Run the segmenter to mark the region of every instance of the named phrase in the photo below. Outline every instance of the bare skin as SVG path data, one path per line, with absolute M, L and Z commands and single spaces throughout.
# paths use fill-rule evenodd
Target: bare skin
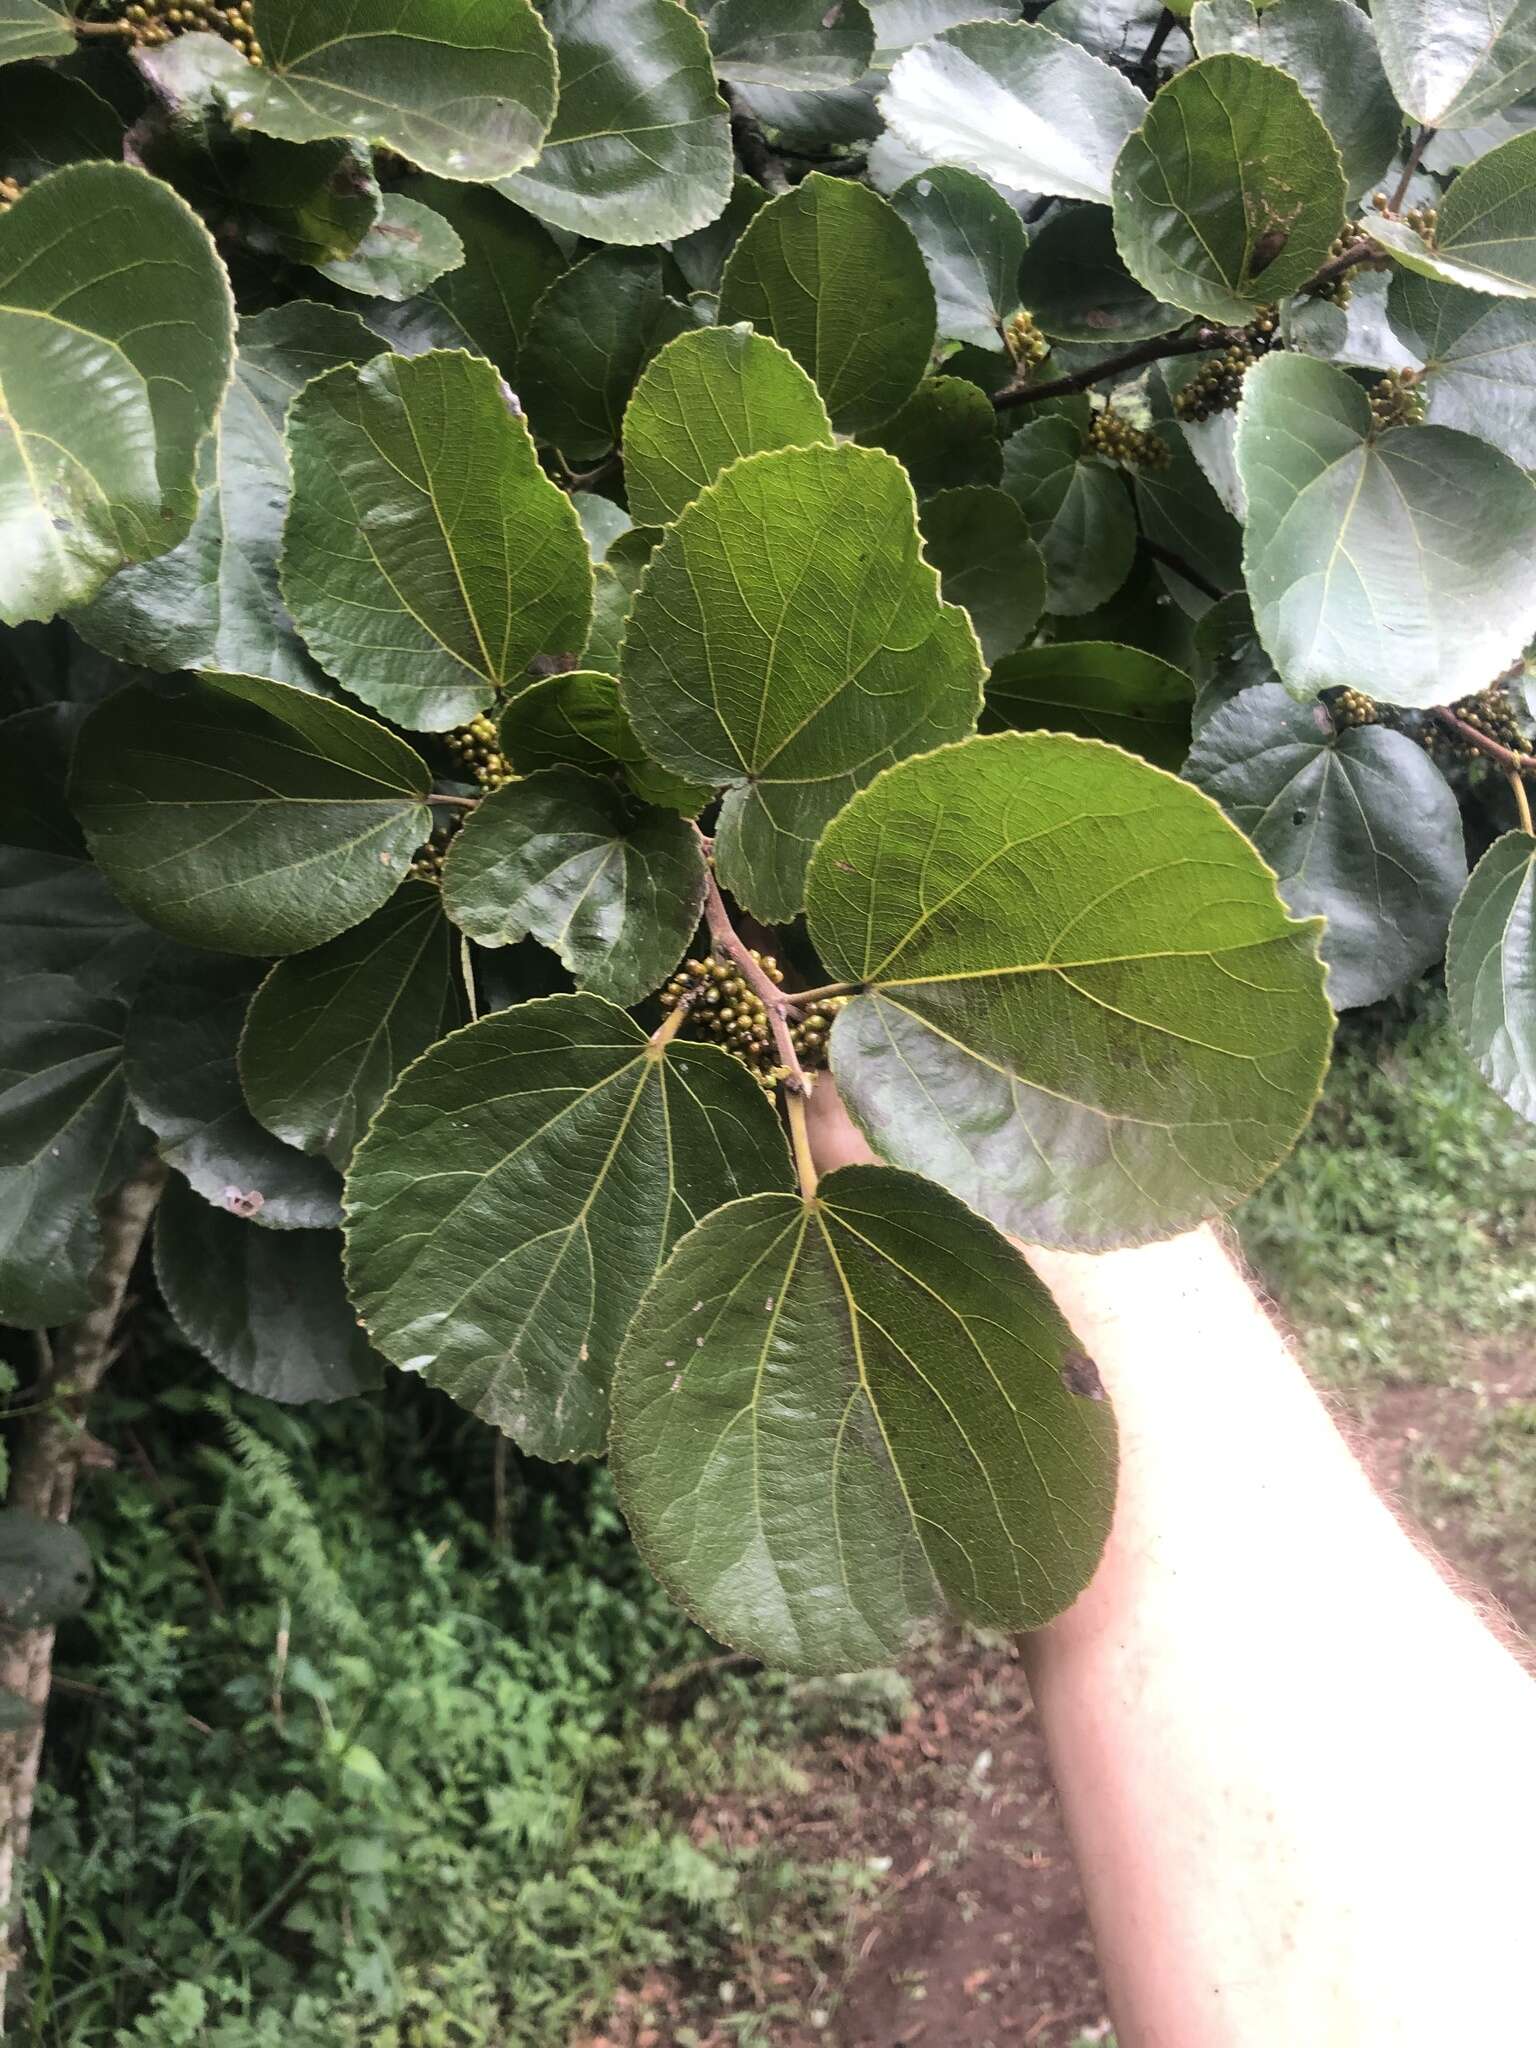
M 1239 1271 L 1212 1232 L 1204 1229 L 1156 1246 L 1094 1257 L 1021 1246 L 1097 1364 L 1118 1416 L 1122 1462 L 1114 1527 L 1099 1574 L 1070 1611 L 1027 1642 L 1027 1665 L 1090 1909 L 1120 2048 L 1489 2048 L 1536 2043 L 1536 1682 L 1404 1532 L 1376 1494 Z M 812 1141 L 822 1170 L 871 1156 L 825 1083 L 811 1103 Z

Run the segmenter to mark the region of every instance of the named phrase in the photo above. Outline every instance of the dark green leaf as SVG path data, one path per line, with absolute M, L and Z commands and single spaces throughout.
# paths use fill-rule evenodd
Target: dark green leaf
M 907 51 L 894 64 L 880 105 L 891 131 L 907 149 L 926 162 L 958 164 L 1005 188 L 1106 202 L 1116 156 L 1145 111 L 1145 102 L 1130 81 L 1082 48 L 1039 25 L 969 21 Z
M 645 801 L 689 815 L 697 813 L 710 798 L 711 788 L 674 777 L 649 759 L 634 736 L 614 675 L 591 671 L 573 671 L 540 681 L 520 693 L 503 712 L 499 728 L 501 749 L 520 774 L 551 767 L 572 767 L 599 773 L 620 768 L 629 786 Z
M 1274 666 L 1259 640 L 1246 592 L 1238 591 L 1211 605 L 1194 628 L 1193 673 L 1197 691 L 1192 720 L 1193 734 L 1198 738 L 1212 714 L 1246 688 L 1279 682 Z
M 703 858 L 693 829 L 673 812 L 639 804 L 610 780 L 567 768 L 550 768 L 499 790 L 479 805 L 452 843 L 443 876 L 443 898 L 451 920 L 482 946 L 505 946 L 531 935 L 558 953 L 581 987 L 623 1005 L 634 1004 L 659 985 L 685 952 L 702 916 L 704 884 Z
M 1519 654 L 1536 627 L 1536 588 L 1529 571 L 1536 548 L 1536 487 L 1506 456 L 1467 435 L 1436 426 L 1402 427 L 1376 436 L 1365 392 L 1343 372 L 1292 354 L 1274 354 L 1248 372 L 1236 451 L 1249 505 L 1244 569 L 1259 633 L 1286 685 L 1301 696 L 1344 684 L 1407 706 L 1441 704 L 1483 687 Z
M 1169 332 L 1186 320 L 1183 311 L 1148 294 L 1126 268 L 1116 247 L 1111 215 L 1100 206 L 1073 206 L 1057 210 L 1034 235 L 1018 272 L 1017 295 L 1029 308 L 1043 333 L 1059 339 L 1079 342 L 1130 341 Z
M 294 143 L 258 135 L 234 135 L 217 113 L 166 119 L 152 113 L 134 129 L 134 154 L 143 167 L 175 187 L 226 246 L 239 242 L 256 252 L 294 263 L 317 264 L 351 253 L 377 218 L 382 200 L 367 154 L 347 139 Z
M 88 1600 L 94 1579 L 90 1550 L 78 1528 L 22 1509 L 10 1508 L 0 1512 L 0 1618 L 8 1630 L 26 1631 L 49 1625 L 77 1612 Z
M 69 163 L 94 159 L 119 159 L 123 148 L 123 126 L 112 106 L 83 80 L 51 66 L 38 64 L 21 70 L 7 68 L 0 76 L 0 174 L 27 184 Z M 4 63 L 4 6 L 0 3 L 0 64 Z
M 620 1343 L 646 1285 L 683 1231 L 726 1200 L 789 1185 L 788 1156 L 777 1120 L 757 1084 L 740 1064 L 715 1047 L 674 1042 L 655 1047 L 623 1012 L 591 995 L 572 994 L 499 1011 L 443 1041 L 406 1070 L 359 1148 L 346 1187 L 350 1290 L 378 1347 L 544 1458 L 597 1456 L 606 1442 L 607 1388 Z
M 730 194 L 733 171 L 727 112 L 715 88 L 709 45 L 703 27 L 674 0 L 542 0 L 542 14 L 559 56 L 559 106 L 538 162 L 529 171 L 501 182 L 500 189 L 540 218 L 566 230 L 613 243 L 642 244 L 677 237 L 704 226 L 722 211 Z
M 783 347 L 745 327 L 718 327 L 680 336 L 654 357 L 637 384 L 623 422 L 625 480 L 631 512 L 639 526 L 669 524 L 727 466 L 745 454 L 832 442 L 832 426 L 814 384 Z
M 1536 299 L 1536 134 L 1533 130 L 1500 146 L 1459 174 L 1437 207 L 1438 219 L 1432 248 L 1408 224 L 1370 213 L 1361 220 L 1366 231 L 1409 268 L 1428 276 L 1496 296 Z M 1533 7 L 1532 62 L 1536 65 L 1536 11 Z
M 1193 624 L 1188 613 L 1170 597 L 1161 571 L 1144 550 L 1140 550 L 1124 583 L 1106 603 L 1088 612 L 1067 617 L 1048 617 L 1043 623 L 1051 641 L 1060 644 L 1103 639 L 1140 649 L 1190 673 L 1192 667 Z
M 854 83 L 866 72 L 874 53 L 874 28 L 860 0 L 775 0 L 718 0 L 708 19 L 709 38 L 719 75 L 737 83 L 795 90 L 821 90 Z
M 457 1021 L 452 943 L 438 887 L 409 879 L 379 911 L 329 944 L 279 962 L 263 981 L 250 1006 L 239 1045 L 239 1075 L 245 1099 L 259 1121 L 287 1145 L 324 1157 L 343 1170 L 360 1136 L 400 1071 Z
M 45 619 L 67 605 L 85 601 L 118 565 L 159 555 L 186 535 L 197 508 L 195 476 L 198 445 L 211 425 L 228 377 L 233 350 L 233 313 L 228 283 L 205 228 L 167 186 L 127 165 L 86 162 L 62 169 L 32 186 L 0 220 L 0 498 L 7 542 L 0 552 L 0 621 Z
M 7 65 L 24 59 L 64 57 L 76 47 L 68 0 L 0 0 L 0 64 Z
M 293 1150 L 256 1121 L 243 1097 L 236 1053 L 249 1006 L 263 978 L 259 963 L 169 946 L 157 957 L 135 995 L 127 1024 L 126 1078 L 135 1109 L 155 1137 L 161 1157 L 185 1176 L 200 1197 L 227 1212 L 278 1230 L 333 1227 L 339 1220 L 339 1178 L 329 1163 Z
M 901 461 L 920 500 L 942 490 L 999 483 L 1002 473 L 1002 452 L 994 410 L 988 398 L 975 385 L 956 377 L 932 377 L 924 379 L 903 406 L 877 428 L 867 430 L 858 437 L 864 444 L 882 447 Z
M 1136 551 L 1136 524 L 1129 495 L 1120 474 L 1100 461 L 1082 459 L 1083 437 L 1080 428 L 1066 417 L 1047 417 L 1032 422 L 1004 442 L 1002 487 L 1023 511 L 1032 537 L 1043 554 L 1047 577 L 1047 608 L 1054 613 L 1086 612 L 1105 602 L 1126 579 Z
M 1177 773 L 1189 748 L 1193 683 L 1182 671 L 1141 650 L 1104 642 L 1075 642 L 1023 649 L 995 666 L 988 681 L 982 723 L 983 731 L 1048 729 L 1105 740 Z
M 340 1234 L 333 1230 L 265 1231 L 202 1200 L 178 1177 L 173 1177 L 160 1201 L 155 1228 L 155 1274 L 169 1310 L 187 1339 L 239 1388 L 263 1398 L 288 1403 L 337 1400 L 378 1385 L 379 1362 L 357 1322 L 342 1285 Z
M 134 685 L 109 698 L 88 719 L 78 742 L 70 795 L 96 860 L 122 898 L 158 927 L 186 943 L 263 957 L 307 950 L 356 925 L 391 896 L 430 828 L 428 770 L 414 749 L 373 721 L 349 709 L 267 680 L 221 675 L 184 683 L 178 690 Z
M 414 357 L 387 356 L 361 369 L 339 368 L 309 385 L 292 407 L 289 434 L 295 480 L 282 557 L 283 594 L 310 650 L 326 669 L 387 716 L 414 729 L 439 730 L 464 722 L 520 678 L 534 656 L 580 649 L 591 619 L 592 575 L 587 548 L 569 499 L 541 470 L 525 422 L 512 411 L 492 365 L 452 351 Z
M 534 310 L 519 365 L 520 394 L 538 438 L 555 444 L 571 462 L 593 461 L 618 443 L 626 405 L 641 371 L 658 349 L 696 323 L 688 308 L 664 294 L 661 258 L 652 251 L 601 248 L 552 283 Z
M 1392 278 L 1389 311 L 1393 331 L 1424 365 L 1427 418 L 1433 423 L 1456 428 L 1490 442 L 1526 470 L 1536 468 L 1536 302 L 1492 297 L 1401 271 Z
M 1415 121 L 1437 127 L 1457 128 L 1483 121 L 1536 86 L 1536 10 L 1525 0 L 1393 0 L 1374 0 L 1372 13 L 1385 67 L 1398 103 Z
M 739 175 L 734 180 L 727 208 L 716 220 L 687 236 L 672 240 L 671 257 L 691 292 L 718 294 L 725 262 L 746 225 L 767 201 L 768 193 L 754 179 Z
M 96 1205 L 127 1176 L 146 1144 L 128 1101 L 123 1078 L 124 1005 L 113 995 L 96 992 L 71 976 L 48 973 L 11 974 L 0 1011 L 0 1322 L 33 1328 L 57 1325 L 84 1314 L 91 1304 L 90 1279 L 102 1247 Z
M 910 396 L 925 371 L 935 337 L 935 297 L 917 244 L 906 224 L 888 203 L 862 184 L 814 173 L 794 190 L 764 206 L 747 226 L 725 266 L 720 299 L 720 324 L 745 320 L 779 342 L 814 379 L 837 429 L 851 433 L 880 423 Z
M 1527 1121 L 1536 1122 L 1536 888 L 1536 838 L 1512 831 L 1495 842 L 1478 864 L 1452 919 L 1445 964 L 1453 1020 L 1464 1048 L 1490 1086 Z
M 1275 869 L 1283 899 L 1295 916 L 1326 918 L 1319 950 L 1329 970 L 1328 994 L 1337 1011 L 1376 1002 L 1438 962 L 1467 870 L 1459 807 L 1442 774 L 1410 738 L 1374 725 L 1337 732 L 1320 702 L 1298 703 L 1278 683 L 1245 690 L 1207 720 L 1185 770 L 1188 780 L 1219 802 Z
M 857 1669 L 898 1656 L 915 1623 L 944 1608 L 973 1623 L 1008 1630 L 1037 1627 L 1071 1603 L 1093 1573 L 1107 1536 L 1114 1496 L 1115 1430 L 1108 1404 L 1069 1389 L 1073 1335 L 1018 1251 L 941 1189 L 910 1174 L 855 1166 L 828 1175 L 811 1204 L 793 1195 L 763 1195 L 716 1212 L 683 1240 L 646 1297 L 624 1346 L 614 1384 L 613 1466 L 619 1497 L 642 1555 L 676 1598 L 715 1635 L 776 1665 L 813 1672 Z
M 1175 419 L 1166 384 L 1156 372 L 1147 385 L 1153 423 L 1171 459 L 1162 468 L 1141 467 L 1135 472 L 1133 488 L 1140 525 L 1148 537 L 1189 565 L 1223 593 L 1240 588 L 1243 576 L 1243 532 L 1231 506 L 1240 491 L 1229 429 L 1218 420 L 1188 429 Z M 1159 563 L 1159 572 L 1179 603 L 1198 618 L 1210 602 L 1209 596 L 1176 572 Z
M 939 571 L 943 601 L 966 609 L 988 664 L 1019 646 L 1036 627 L 1045 605 L 1046 577 L 1044 561 L 1021 508 L 1004 492 L 983 485 L 937 492 L 919 508 L 919 521 L 926 559 Z
M 629 618 L 620 667 L 626 708 L 645 751 L 674 773 L 728 789 L 715 835 L 721 880 L 758 916 L 792 916 L 802 902 L 805 865 L 818 833 L 847 797 L 892 760 L 970 730 L 978 707 L 981 656 L 965 613 L 939 600 L 937 575 L 922 559 L 910 484 L 897 462 L 881 452 L 842 445 L 745 457 L 695 500 L 656 550 Z
M 1210 319 L 1244 324 L 1258 305 L 1273 303 L 1312 275 L 1343 225 L 1345 182 L 1337 148 L 1299 86 L 1288 74 L 1248 57 L 1222 54 L 1194 63 L 1163 87 L 1114 168 L 1114 228 L 1121 254 L 1132 273 L 1156 296 Z
M 348 254 L 319 261 L 316 266 L 323 275 L 349 292 L 397 301 L 412 297 L 464 263 L 464 247 L 456 231 L 442 215 L 417 200 L 393 192 L 384 198 L 379 216 Z
M 891 194 L 891 204 L 912 230 L 936 294 L 938 339 L 964 342 L 993 352 L 1004 348 L 1002 325 L 1020 303 L 1019 268 L 1027 242 L 1017 211 L 985 179 L 955 166 L 939 166 L 912 177 Z
M 1104 744 L 1065 736 L 1004 734 L 941 750 L 893 769 L 849 805 L 820 841 L 807 883 L 811 938 L 828 973 L 866 986 L 835 1023 L 831 1064 L 849 1109 L 890 1162 L 929 1174 L 1000 1226 L 1034 1242 L 1101 1248 L 1170 1235 L 1238 1200 L 1279 1163 L 1308 1117 L 1326 1062 L 1332 1024 L 1316 952 L 1317 928 L 1288 918 L 1269 869 L 1212 802 L 1176 779 Z

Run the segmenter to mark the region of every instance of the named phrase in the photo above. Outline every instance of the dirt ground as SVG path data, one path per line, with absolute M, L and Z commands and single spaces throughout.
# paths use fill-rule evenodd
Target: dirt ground
M 1064 2048 L 1107 2035 L 1108 2025 L 1089 1930 L 1021 1664 L 1012 1644 L 955 1640 L 912 1669 L 913 1706 L 900 1730 L 860 1740 L 837 1738 L 808 1744 L 795 1760 L 806 1780 L 746 1815 L 703 1809 L 692 1820 L 697 1836 L 733 1831 L 758 1853 L 862 1862 L 872 1878 L 869 1896 L 852 1907 L 843 1954 L 814 1966 L 765 1930 L 759 1980 L 742 1988 L 741 2004 L 796 2014 L 743 2033 L 709 1997 L 652 1981 L 610 2028 L 603 2048 L 668 2048 L 680 2040 L 721 2048 L 742 2040 L 793 2048 Z M 1426 1453 L 1460 1471 L 1472 1456 L 1488 1416 L 1506 1404 L 1536 1400 L 1536 1358 L 1502 1356 L 1493 1348 L 1458 1385 L 1384 1387 L 1339 1413 L 1379 1486 L 1458 1573 L 1502 1602 L 1519 1627 L 1536 1635 L 1536 1583 L 1502 1572 L 1497 1557 L 1476 1541 L 1454 1503 L 1427 1493 L 1421 1477 Z

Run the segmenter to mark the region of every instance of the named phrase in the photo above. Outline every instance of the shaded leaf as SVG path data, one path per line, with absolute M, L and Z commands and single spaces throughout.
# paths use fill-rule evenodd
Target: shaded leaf
M 1022 510 L 1047 568 L 1047 610 L 1065 614 L 1089 611 L 1110 598 L 1129 572 L 1136 550 L 1136 524 L 1128 492 L 1118 472 L 1099 461 L 1083 459 L 1083 432 L 1071 419 L 1059 416 L 1038 419 L 1011 435 L 1003 445 L 1003 489 Z
M 348 254 L 319 261 L 316 266 L 325 277 L 349 292 L 397 301 L 413 296 L 464 262 L 464 247 L 456 231 L 442 215 L 419 201 L 397 193 L 385 195 L 378 217 Z
M 875 37 L 870 16 L 859 0 L 769 0 L 719 0 L 709 15 L 708 32 L 716 67 L 722 77 L 746 85 L 757 84 L 792 90 L 821 90 L 854 83 L 865 73 L 874 55 Z
M 556 445 L 571 462 L 596 460 L 618 442 L 626 406 L 641 371 L 658 349 L 697 323 L 688 309 L 664 293 L 661 260 L 655 252 L 601 248 L 553 282 L 533 311 L 519 365 L 520 395 L 538 437 Z
M 1536 87 L 1536 7 L 1528 0 L 1428 0 L 1374 0 L 1372 14 L 1385 68 L 1400 107 L 1420 123 L 1443 128 L 1465 127 L 1483 121 Z
M 1536 302 L 1492 297 L 1401 271 L 1392 278 L 1388 311 L 1393 330 L 1423 366 L 1428 421 L 1465 431 L 1493 444 L 1525 470 L 1536 468 Z
M 910 483 L 891 456 L 850 446 L 781 451 L 742 459 L 696 499 L 658 546 L 629 617 L 620 670 L 626 710 L 645 750 L 671 772 L 727 789 L 715 835 L 720 878 L 754 914 L 770 919 L 793 915 L 801 904 L 805 865 L 817 835 L 848 796 L 892 760 L 971 729 L 978 704 L 981 657 L 965 613 L 939 602 L 937 574 L 922 560 Z
M 451 920 L 482 946 L 506 946 L 530 935 L 558 953 L 581 987 L 623 1005 L 634 1004 L 660 984 L 686 951 L 703 913 L 704 867 L 696 835 L 676 813 L 639 804 L 611 781 L 566 767 L 538 772 L 495 792 L 476 808 L 452 843 L 443 874 L 443 900 Z
M 718 294 L 725 262 L 745 226 L 769 198 L 765 189 L 751 178 L 738 174 L 733 181 L 730 199 L 722 215 L 688 236 L 673 239 L 670 254 L 673 262 L 691 291 Z
M 500 1010 L 444 1040 L 406 1070 L 359 1148 L 346 1187 L 349 1288 L 377 1346 L 542 1457 L 597 1456 L 605 1443 L 608 1386 L 621 1339 L 648 1281 L 688 1226 L 727 1200 L 788 1185 L 788 1155 L 776 1117 L 746 1069 L 716 1047 L 676 1042 L 656 1048 L 623 1012 L 591 995 L 572 994 Z
M 525 422 L 508 408 L 496 371 L 482 360 L 446 351 L 410 358 L 387 356 L 363 368 L 339 368 L 309 385 L 292 407 L 289 430 L 295 480 L 282 557 L 283 593 L 309 649 L 328 671 L 387 716 L 416 729 L 439 730 L 463 723 L 521 676 L 535 655 L 575 651 L 585 640 L 591 616 L 591 567 L 580 525 L 566 495 L 542 472 Z
M 1085 641 L 1022 649 L 995 666 L 988 680 L 982 722 L 983 731 L 1046 729 L 1105 740 L 1177 773 L 1189 748 L 1193 684 L 1185 673 L 1145 651 L 1111 643 Z
M 858 437 L 865 444 L 883 448 L 901 460 L 920 499 L 941 490 L 999 483 L 1002 473 L 1002 453 L 993 406 L 977 386 L 957 377 L 926 377 L 901 408 L 877 428 L 868 429 Z
M 1018 270 L 1017 292 L 1044 333 L 1057 339 L 1082 342 L 1135 340 L 1169 332 L 1186 320 L 1182 310 L 1150 295 L 1127 270 L 1117 250 L 1110 213 L 1099 206 L 1074 206 L 1057 210 L 1036 232 Z
M 909 179 L 891 194 L 890 203 L 912 230 L 936 294 L 938 339 L 961 341 L 993 352 L 1004 348 L 1002 326 L 1020 302 L 1019 267 L 1027 246 L 1023 226 L 1016 211 L 985 179 L 959 167 L 937 166 Z
M 988 664 L 1020 645 L 1036 627 L 1045 606 L 1046 568 L 1022 510 L 1006 493 L 984 485 L 936 492 L 918 510 L 925 558 L 939 571 L 942 599 L 966 610 Z
M 865 986 L 834 1024 L 831 1063 L 844 1099 L 876 1148 L 893 1163 L 928 1174 L 993 1221 L 1033 1242 L 1100 1248 L 1170 1235 L 1238 1200 L 1279 1163 L 1308 1117 L 1325 1066 L 1332 1027 L 1313 926 L 1288 919 L 1267 866 L 1210 800 L 1174 778 L 1102 743 L 1057 735 L 1006 734 L 973 740 L 896 767 L 853 801 L 822 837 L 807 883 L 810 935 L 829 974 Z
M 1195 626 L 1192 670 L 1197 690 L 1192 719 L 1193 733 L 1198 736 L 1214 712 L 1246 688 L 1280 681 L 1274 666 L 1259 639 L 1246 593 L 1238 590 L 1210 606 Z
M 0 76 L 0 174 L 26 184 L 68 164 L 91 159 L 120 160 L 123 148 L 123 123 L 113 106 L 84 79 L 54 66 L 37 64 L 22 70 L 6 68 Z M 0 3 L 0 64 L 4 64 L 4 7 Z
M 1175 418 L 1163 372 L 1169 366 L 1161 364 L 1147 385 L 1153 423 L 1169 452 L 1169 461 L 1159 469 L 1144 465 L 1134 472 L 1133 491 L 1141 529 L 1224 593 L 1241 587 L 1243 576 L 1243 530 L 1233 512 L 1242 492 L 1233 449 L 1232 429 L 1218 420 L 1190 428 Z M 1211 603 L 1209 595 L 1160 562 L 1157 571 L 1178 602 L 1196 617 Z
M 1535 131 L 1516 136 L 1460 173 L 1438 204 L 1435 236 L 1432 248 L 1406 223 L 1370 213 L 1362 218 L 1362 228 L 1408 268 L 1430 277 L 1492 295 L 1527 299 L 1536 298 L 1536 135 Z M 1536 10 L 1533 6 L 1533 64 L 1536 60 Z
M 430 828 L 427 767 L 405 742 L 361 714 L 280 684 L 247 677 L 218 675 L 159 689 L 135 684 L 104 701 L 85 723 L 77 747 L 69 796 L 97 862 L 121 897 L 156 926 L 189 944 L 260 956 L 304 951 L 356 925 L 391 896 Z
M 1452 919 L 1446 959 L 1446 977 L 1453 1021 L 1463 1047 L 1489 1085 L 1526 1121 L 1536 1122 L 1536 920 L 1536 838 L 1513 831 L 1498 839 L 1479 862 Z
M 691 816 L 704 807 L 712 792 L 708 786 L 686 782 L 651 762 L 633 733 L 615 676 L 593 671 L 573 671 L 540 681 L 519 693 L 502 714 L 499 731 L 501 749 L 520 774 L 551 767 L 571 767 L 600 773 L 619 768 L 631 789 L 644 800 Z
M 51 1625 L 77 1612 L 88 1600 L 94 1579 L 91 1553 L 82 1532 L 67 1524 L 17 1507 L 0 1511 L 0 1619 L 9 1630 L 27 1631 Z
M 858 1669 L 898 1656 L 915 1623 L 945 1608 L 970 1622 L 1009 1630 L 1036 1627 L 1071 1603 L 1093 1572 L 1107 1536 L 1114 1495 L 1115 1431 L 1109 1406 L 1068 1390 L 1072 1333 L 1017 1250 L 940 1188 L 909 1174 L 855 1165 L 826 1176 L 812 1204 L 790 1194 L 764 1194 L 715 1212 L 681 1242 L 643 1302 L 620 1358 L 614 1386 L 613 1467 L 619 1498 L 643 1557 L 673 1594 L 711 1633 L 776 1665 L 810 1672 Z

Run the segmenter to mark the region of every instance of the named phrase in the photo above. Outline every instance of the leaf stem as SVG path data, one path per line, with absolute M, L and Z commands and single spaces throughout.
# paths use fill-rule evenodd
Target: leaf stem
M 431 793 L 425 799 L 428 804 L 444 805 L 473 811 L 482 799 L 465 797 L 451 794 Z
M 1420 129 L 1411 148 L 1398 182 L 1389 202 L 1389 211 L 1394 214 L 1399 211 L 1406 196 L 1413 177 L 1419 167 L 1425 149 L 1436 131 L 1432 125 L 1425 124 Z
M 797 1007 L 808 1007 L 828 998 L 861 992 L 862 983 L 843 981 L 808 989 L 797 989 L 791 999 Z
M 1500 764 L 1510 778 L 1517 779 L 1536 772 L 1536 756 L 1517 752 L 1496 741 L 1459 717 L 1449 707 L 1432 707 L 1430 714 L 1474 749 Z
M 1521 830 L 1527 837 L 1536 837 L 1536 830 L 1533 826 L 1531 807 L 1522 775 L 1517 772 L 1511 772 L 1508 779 L 1513 793 Z
M 736 932 L 715 879 L 707 841 L 695 825 L 695 831 L 705 862 L 705 915 L 714 948 L 731 958 L 766 1009 L 780 1066 L 785 1070 L 784 1086 L 788 1095 L 808 1096 L 809 1083 L 795 1050 L 787 1021 L 789 1008 L 799 1006 L 800 997 L 791 997 L 774 984 Z
M 1177 552 L 1150 538 L 1143 531 L 1138 538 L 1142 551 L 1180 577 L 1213 601 L 1219 601 L 1227 594 L 1199 569 Z
M 689 990 L 664 1017 L 659 1026 L 650 1034 L 649 1045 L 659 1051 L 664 1049 L 676 1036 L 686 1019 L 693 1002 L 693 991 Z
M 787 1112 L 797 1174 L 803 1195 L 808 1202 L 814 1199 L 818 1184 L 818 1175 L 809 1139 L 806 1110 L 806 1096 L 792 1092 L 787 1095 Z
M 1164 6 L 1141 58 L 1139 68 L 1146 71 L 1154 65 L 1160 55 L 1169 35 L 1177 24 L 1177 18 L 1170 7 Z

